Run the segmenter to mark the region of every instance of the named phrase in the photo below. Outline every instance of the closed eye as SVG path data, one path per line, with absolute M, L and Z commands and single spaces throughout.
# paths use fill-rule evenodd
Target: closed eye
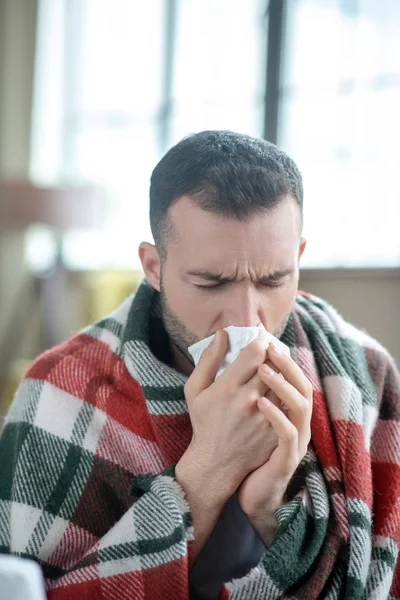
M 282 287 L 286 282 L 284 281 L 264 281 L 259 284 L 260 286 L 269 288 L 274 289 Z M 224 286 L 226 286 L 227 282 L 221 282 L 213 285 L 201 285 L 193 284 L 196 288 L 204 290 L 210 290 L 214 289 L 221 288 Z
M 220 288 L 224 285 L 226 285 L 223 283 L 218 283 L 214 285 L 206 285 L 208 286 L 194 284 L 194 285 L 196 288 L 206 290 Z
M 285 283 L 285 281 L 277 281 L 275 282 L 271 281 L 269 282 L 261 282 L 261 285 L 265 287 L 272 288 L 277 288 L 282 287 Z

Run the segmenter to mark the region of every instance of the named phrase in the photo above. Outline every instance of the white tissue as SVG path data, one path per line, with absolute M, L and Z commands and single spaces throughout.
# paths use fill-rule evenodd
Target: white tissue
M 41 570 L 38 564 L 34 561 L 9 555 L 0 555 L 0 599 L 9 600 L 45 600 L 46 597 L 45 592 L 44 583 Z
M 268 342 L 272 342 L 282 350 L 285 354 L 290 355 L 290 349 L 278 339 L 268 332 L 262 324 L 257 327 L 242 327 L 228 326 L 223 330 L 227 332 L 229 340 L 229 348 L 216 374 L 216 378 L 236 359 L 242 349 L 256 339 L 260 338 Z M 209 345 L 215 336 L 212 335 L 190 346 L 188 350 L 194 360 L 195 366 L 199 361 L 202 353 Z

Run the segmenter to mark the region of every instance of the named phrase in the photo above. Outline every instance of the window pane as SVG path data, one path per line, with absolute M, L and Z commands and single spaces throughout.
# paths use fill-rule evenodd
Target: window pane
M 266 4 L 264 0 L 249 0 L 242 2 L 228 0 L 184 0 L 179 3 L 176 43 L 176 60 L 173 83 L 173 100 L 174 104 L 171 141 L 175 142 L 187 133 L 207 129 L 230 129 L 260 136 L 263 128 L 263 104 L 265 80 L 265 54 L 266 50 L 265 31 L 265 8 Z
M 70 93 L 70 110 L 74 113 L 85 113 L 93 119 L 99 115 L 106 114 L 111 116 L 139 114 L 154 117 L 160 103 L 162 78 L 163 42 L 164 4 L 163 0 L 153 0 L 139 3 L 131 0 L 69 0 L 67 14 L 67 27 L 70 34 L 67 62 L 71 74 L 72 88 L 65 93 Z
M 344 2 L 337 0 L 291 0 L 288 5 L 285 59 L 281 102 L 279 142 L 299 164 L 305 179 L 305 234 L 309 241 L 304 264 L 323 266 L 387 266 L 400 264 L 400 240 L 398 233 L 399 192 L 393 176 L 400 159 L 399 143 L 400 121 L 398 110 L 400 103 L 400 53 L 398 49 L 398 35 L 400 19 L 400 3 L 394 0 L 378 3 L 371 0 Z
M 68 84 L 65 90 L 66 105 L 64 127 L 62 132 L 64 148 L 63 178 L 75 182 L 81 181 L 99 184 L 107 191 L 106 230 L 101 234 L 91 234 L 90 252 L 84 250 L 87 239 L 75 232 L 68 236 L 65 243 L 65 255 L 70 266 L 115 267 L 138 267 L 137 245 L 144 239 L 152 240 L 148 219 L 148 190 L 151 171 L 160 156 L 158 137 L 158 122 L 162 91 L 164 22 L 164 0 L 156 0 L 141 4 L 126 0 L 68 0 L 66 14 L 67 50 L 65 74 Z
M 40 136 L 44 130 L 57 152 L 57 161 L 41 151 L 35 174 L 43 174 L 54 183 L 64 181 L 100 184 L 108 191 L 107 231 L 90 237 L 90 249 L 85 251 L 86 238 L 76 233 L 69 234 L 65 246 L 65 255 L 71 267 L 138 266 L 137 245 L 144 239 L 151 239 L 148 218 L 148 190 L 151 171 L 167 148 L 189 132 L 213 128 L 228 128 L 257 135 L 262 133 L 265 68 L 265 0 L 177 0 L 174 61 L 166 66 L 165 40 L 166 8 L 169 3 L 162 0 L 152 0 L 146 3 L 129 0 L 58 0 L 58 17 L 50 19 L 54 6 L 53 0 L 40 0 L 41 14 L 47 16 L 48 26 L 40 28 L 41 46 L 45 49 L 38 58 L 42 73 L 38 85 L 48 89 L 37 97 L 47 97 L 54 110 L 39 113 L 36 130 L 36 148 L 40 148 Z M 53 61 L 45 60 L 54 48 L 54 21 L 60 26 L 63 19 L 64 28 L 55 37 L 63 39 L 62 47 Z M 58 96 L 49 92 L 56 72 L 61 72 Z M 171 97 L 164 97 L 167 71 L 171 74 Z M 48 63 L 53 69 L 45 73 Z M 53 102 L 60 95 L 62 102 Z

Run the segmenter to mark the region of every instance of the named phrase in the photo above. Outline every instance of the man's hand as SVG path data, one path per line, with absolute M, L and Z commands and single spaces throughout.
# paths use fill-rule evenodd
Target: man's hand
M 259 376 L 258 369 L 267 359 L 267 343 L 261 340 L 256 340 L 243 349 L 237 358 L 215 382 L 215 375 L 228 347 L 227 332 L 218 331 L 213 342 L 203 353 L 199 362 L 185 386 L 185 394 L 193 431 L 192 442 L 176 466 L 176 477 L 184 490 L 192 512 L 195 535 L 194 559 L 212 531 L 222 509 L 246 476 L 266 462 L 277 444 L 276 434 L 258 407 L 258 402 L 269 387 Z
M 292 358 L 283 354 L 276 346 L 271 344 L 267 352 L 268 358 L 282 375 L 278 374 L 266 364 L 259 367 L 258 372 L 260 378 L 266 385 L 274 394 L 286 408 L 285 412 L 266 398 L 260 398 L 258 404 L 260 411 L 271 424 L 278 437 L 278 445 L 266 462 L 247 476 L 239 488 L 238 497 L 242 508 L 266 544 L 270 545 L 276 525 L 274 514 L 276 509 L 285 502 L 285 495 L 288 483 L 305 454 L 311 437 L 310 426 L 312 410 L 312 385 Z
M 185 386 L 185 393 L 193 431 L 193 436 L 187 452 L 191 458 L 197 476 L 204 474 L 213 486 L 212 491 L 215 501 L 223 506 L 250 472 L 264 464 L 276 446 L 277 440 L 272 428 L 259 409 L 258 402 L 265 394 L 269 387 L 258 374 L 259 367 L 267 360 L 267 345 L 265 341 L 257 339 L 242 350 L 237 358 L 215 382 L 216 372 L 227 349 L 228 340 L 226 332 L 218 330 L 214 344 L 207 348 Z

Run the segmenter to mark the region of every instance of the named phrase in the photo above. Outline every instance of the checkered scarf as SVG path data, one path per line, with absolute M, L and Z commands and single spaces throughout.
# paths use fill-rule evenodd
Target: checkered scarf
M 144 281 L 134 297 L 130 297 L 116 312 L 38 358 L 22 381 L 9 413 L 0 444 L 0 551 L 34 559 L 42 566 L 50 600 L 92 599 L 183 600 L 188 599 L 188 558 L 193 537 L 190 512 L 183 493 L 174 476 L 174 465 L 190 443 L 191 428 L 183 391 L 185 377 L 168 366 L 168 340 L 161 319 L 158 294 Z M 400 378 L 390 357 L 377 343 L 348 324 L 323 300 L 299 293 L 282 339 L 291 349 L 291 355 L 313 384 L 312 441 L 288 488 L 289 502 L 277 510 L 278 530 L 274 541 L 257 566 L 244 577 L 224 584 L 219 600 L 290 599 L 373 599 L 400 598 L 399 536 L 400 528 Z

